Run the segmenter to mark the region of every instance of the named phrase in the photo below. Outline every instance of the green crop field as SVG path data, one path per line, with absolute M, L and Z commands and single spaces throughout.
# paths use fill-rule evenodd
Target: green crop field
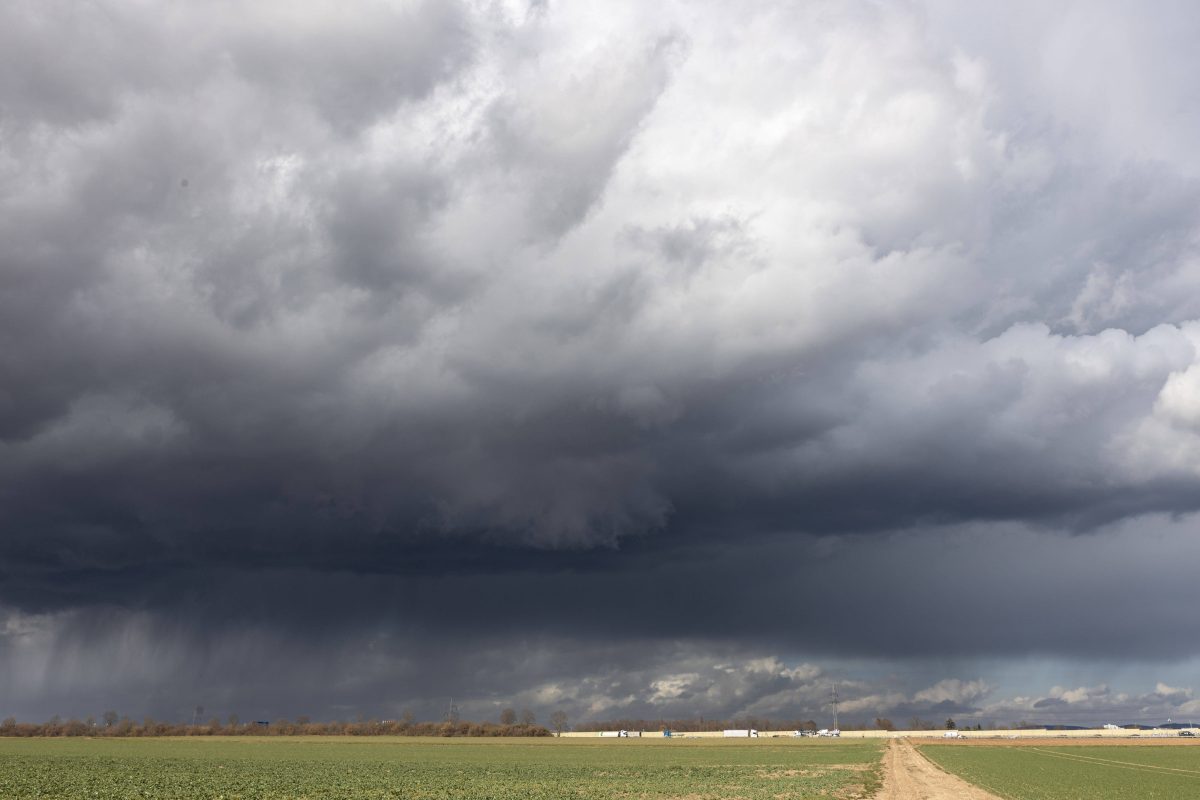
M 944 769 L 1000 796 L 1014 800 L 1099 800 L 1137 798 L 1141 800 L 1200 797 L 1200 746 L 1048 746 L 1024 745 L 1018 746 L 923 746 L 921 752 Z
M 470 798 L 474 800 L 530 798 L 747 798 L 867 797 L 879 786 L 881 743 L 774 740 L 612 740 L 572 739 L 510 740 L 322 737 L 196 738 L 167 739 L 0 739 L 0 797 L 5 798 L 314 798 Z

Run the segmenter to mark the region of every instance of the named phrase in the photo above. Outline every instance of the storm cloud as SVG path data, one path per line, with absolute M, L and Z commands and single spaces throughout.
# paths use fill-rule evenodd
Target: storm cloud
M 464 2 L 206 4 L 15 2 L 0 10 L 0 609 L 0 701 L 27 714 L 84 712 L 105 700 L 165 715 L 205 697 L 287 715 L 313 684 L 332 687 L 306 712 L 333 715 L 408 706 L 429 714 L 449 694 L 482 714 L 512 698 L 574 714 L 815 713 L 831 679 L 879 713 L 1031 713 L 1055 704 L 1083 713 L 1065 685 L 1099 685 L 1108 707 L 1144 714 L 1196 704 L 1187 688 L 1144 699 L 1199 655 L 1188 607 L 1200 486 L 1200 129 L 1193 42 L 1200 17 L 1188 4 L 1016 6 L 1000 11 L 941 2 L 681 5 Z M 1125 654 L 1128 690 L 1077 665 Z M 1026 681 L 994 678 L 988 659 L 1036 661 Z

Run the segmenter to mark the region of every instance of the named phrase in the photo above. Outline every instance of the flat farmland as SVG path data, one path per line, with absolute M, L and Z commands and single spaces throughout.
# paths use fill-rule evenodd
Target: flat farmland
M 1157 740 L 1089 742 L 1085 741 L 1035 741 L 1026 742 L 922 744 L 920 752 L 940 767 L 1000 797 L 1012 800 L 1102 800 L 1126 798 L 1169 798 L 1200 797 L 1200 746 L 1184 740 Z
M 744 740 L 449 739 L 321 737 L 191 737 L 172 739 L 0 739 L 0 798 L 223 798 L 227 800 L 259 798 L 381 798 L 509 800 L 520 798 L 686 798 L 697 800 L 737 797 L 751 800 L 870 796 L 879 787 L 882 741 Z

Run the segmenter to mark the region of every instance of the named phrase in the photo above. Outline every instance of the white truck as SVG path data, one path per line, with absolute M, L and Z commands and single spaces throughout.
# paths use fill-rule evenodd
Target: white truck
M 728 738 L 757 738 L 759 734 L 756 729 L 728 729 L 723 731 L 723 737 Z

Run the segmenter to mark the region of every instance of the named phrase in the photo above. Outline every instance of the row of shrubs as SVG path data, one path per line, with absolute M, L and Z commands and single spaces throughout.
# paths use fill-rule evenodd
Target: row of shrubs
M 254 735 L 290 736 L 309 735 L 368 736 L 389 735 L 459 737 L 552 736 L 547 728 L 534 724 L 520 724 L 506 725 L 489 722 L 426 722 L 402 721 L 322 722 L 278 720 L 267 723 L 221 723 L 214 719 L 206 724 L 195 725 L 159 722 L 149 718 L 137 723 L 127 718 L 103 721 L 54 718 L 44 723 L 21 723 L 10 717 L 0 722 L 0 736 L 21 737 L 60 737 L 83 736 L 128 737 Z

